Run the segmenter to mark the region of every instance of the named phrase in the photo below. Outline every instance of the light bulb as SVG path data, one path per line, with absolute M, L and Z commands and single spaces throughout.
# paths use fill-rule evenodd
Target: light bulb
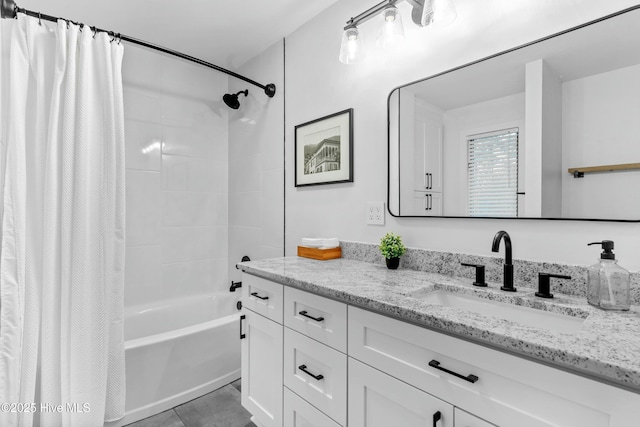
M 456 20 L 457 14 L 453 0 L 425 0 L 422 18 L 422 26 L 426 26 L 431 24 L 439 26 L 447 25 Z
M 390 6 L 383 10 L 382 14 L 384 21 L 379 33 L 377 40 L 377 45 L 384 49 L 390 49 L 397 48 L 405 42 L 405 36 L 401 16 L 398 10 L 395 6 Z
M 350 27 L 345 30 L 343 34 L 339 58 L 340 62 L 347 64 L 355 63 L 361 61 L 364 57 L 364 49 L 363 51 L 361 36 L 357 27 Z

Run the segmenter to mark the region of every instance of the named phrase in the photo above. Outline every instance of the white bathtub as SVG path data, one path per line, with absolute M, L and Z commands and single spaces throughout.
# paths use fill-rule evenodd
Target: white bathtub
M 126 378 L 126 416 L 118 422 L 106 423 L 110 427 L 121 426 L 158 413 L 212 391 L 240 377 L 239 313 L 236 309 L 237 294 L 198 295 L 149 306 L 141 306 L 126 308 L 124 313 Z

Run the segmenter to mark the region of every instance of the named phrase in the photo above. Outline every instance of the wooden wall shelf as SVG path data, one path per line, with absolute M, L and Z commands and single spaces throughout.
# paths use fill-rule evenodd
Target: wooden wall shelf
M 628 163 L 626 164 L 621 164 L 607 165 L 587 167 L 569 168 L 568 173 L 573 174 L 574 178 L 583 178 L 585 173 L 610 172 L 615 171 L 636 170 L 640 169 L 640 163 Z

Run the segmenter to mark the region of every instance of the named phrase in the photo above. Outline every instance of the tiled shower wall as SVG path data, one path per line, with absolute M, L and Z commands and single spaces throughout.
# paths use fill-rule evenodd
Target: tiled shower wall
M 228 110 L 221 100 L 229 84 L 225 75 L 185 61 L 127 44 L 125 48 L 123 70 L 126 144 L 126 175 L 127 231 L 125 281 L 125 307 L 219 291 L 227 288 L 228 242 Z
M 248 97 L 240 96 L 241 108 L 229 113 L 230 144 L 229 149 L 230 180 L 229 185 L 229 268 L 230 280 L 241 280 L 241 272 L 234 267 L 245 254 L 253 260 L 283 256 L 284 249 L 284 155 L 284 48 L 284 41 L 279 41 L 239 68 L 239 72 L 263 84 L 272 83 L 276 84 L 276 95 L 272 98 L 267 97 L 261 89 L 237 79 L 231 79 L 229 84 L 232 94 L 248 88 Z

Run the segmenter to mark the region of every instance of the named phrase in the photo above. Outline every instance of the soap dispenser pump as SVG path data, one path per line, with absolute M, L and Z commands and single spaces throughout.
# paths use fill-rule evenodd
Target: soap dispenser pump
M 587 299 L 590 304 L 608 310 L 629 310 L 630 306 L 630 275 L 627 270 L 618 265 L 613 252 L 614 246 L 614 242 L 610 240 L 604 240 L 600 242 L 592 242 L 587 245 L 600 244 L 603 250 L 601 254 L 599 262 L 593 265 L 588 268 Z

